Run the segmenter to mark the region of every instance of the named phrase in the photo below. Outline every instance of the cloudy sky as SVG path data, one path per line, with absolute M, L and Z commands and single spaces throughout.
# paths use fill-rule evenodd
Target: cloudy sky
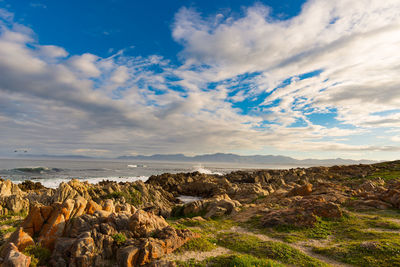
M 26 150 L 32 154 L 73 154 L 110 157 L 122 155 L 178 153 L 189 155 L 219 152 L 230 152 L 240 154 L 277 154 L 303 158 L 400 159 L 400 0 L 332 0 L 284 1 L 273 0 L 257 1 L 152 0 L 144 1 L 114 0 L 94 1 L 60 0 L 14 1 L 0 0 L 0 157 L 14 156 L 14 150 Z

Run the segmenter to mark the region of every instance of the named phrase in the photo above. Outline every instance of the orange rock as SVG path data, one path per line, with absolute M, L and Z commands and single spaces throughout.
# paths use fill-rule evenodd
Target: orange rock
M 115 212 L 115 209 L 113 201 L 111 199 L 107 199 L 104 203 L 103 208 L 104 211 L 107 211 L 113 213 L 111 212 Z
M 134 246 L 128 246 L 118 250 L 117 257 L 118 266 L 130 267 L 137 266 L 136 262 L 137 262 L 139 255 L 140 249 Z
M 45 247 L 51 250 L 54 248 L 54 243 L 58 237 L 62 236 L 65 225 L 65 218 L 64 214 L 68 213 L 65 207 L 63 207 L 61 203 L 55 202 L 52 206 L 53 210 L 48 220 L 44 225 L 39 235 L 39 241 L 43 247 Z
M 7 241 L 7 245 L 8 244 L 12 243 L 13 244 L 17 247 L 19 251 L 22 251 L 27 247 L 35 244 L 34 241 L 30 235 L 25 232 L 24 232 L 22 227 L 19 227 L 10 237 Z M 1 255 L 3 258 L 7 255 L 4 255 L 8 252 L 4 249 L 3 248 Z
M 41 231 L 43 225 L 48 219 L 52 210 L 52 206 L 44 206 L 40 204 L 33 204 L 30 208 L 28 216 L 27 216 L 22 224 L 23 230 L 31 236 L 33 236 Z
M 305 184 L 305 185 L 294 188 L 289 192 L 287 196 L 289 197 L 294 196 L 306 196 L 311 194 L 312 192 L 312 188 L 313 188 L 312 184 L 309 183 Z
M 93 215 L 95 211 L 100 210 L 102 210 L 102 207 L 94 201 L 92 200 L 90 200 L 87 204 L 86 208 L 86 212 L 91 215 Z

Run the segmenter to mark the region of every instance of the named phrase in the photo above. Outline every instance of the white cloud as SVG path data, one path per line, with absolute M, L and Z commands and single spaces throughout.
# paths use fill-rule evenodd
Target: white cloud
M 87 53 L 80 56 L 74 56 L 70 58 L 70 65 L 79 72 L 86 77 L 97 77 L 101 75 L 101 72 L 96 65 L 96 62 L 99 58 L 93 54 Z
M 87 154 L 100 153 L 111 155 L 138 153 L 199 153 L 229 151 L 290 151 L 328 151 L 348 153 L 355 152 L 362 157 L 362 152 L 371 152 L 370 157 L 399 150 L 395 137 L 386 140 L 368 139 L 372 143 L 362 144 L 354 140 L 359 136 L 400 128 L 399 113 L 386 113 L 400 105 L 399 75 L 400 49 L 400 2 L 396 0 L 339 1 L 313 0 L 306 3 L 298 16 L 284 21 L 270 17 L 268 8 L 259 4 L 247 9 L 246 15 L 238 19 L 227 14 L 205 19 L 193 10 L 184 8 L 177 13 L 173 27 L 173 38 L 184 45 L 181 55 L 182 66 L 173 66 L 164 58 L 158 55 L 146 57 L 127 57 L 122 50 L 107 58 L 88 53 L 81 55 L 69 55 L 63 47 L 39 44 L 30 29 L 14 23 L 0 23 L 0 119 L 2 128 L 0 138 L 9 144 L 0 147 L 0 152 L 22 146 L 32 148 L 32 153 L 64 153 L 68 151 Z M 339 122 L 323 127 L 308 117 L 311 113 L 330 113 L 333 109 L 337 114 L 337 119 L 349 126 L 344 128 Z M 240 108 L 241 101 L 258 102 L 249 112 L 243 112 Z M 302 79 L 301 74 L 321 70 L 319 75 Z M 12 15 L 0 10 L 0 16 L 12 21 Z M 302 127 L 289 127 L 299 121 L 305 122 Z M 210 82 L 216 82 L 215 88 L 208 88 Z M 288 78 L 290 83 L 282 84 Z

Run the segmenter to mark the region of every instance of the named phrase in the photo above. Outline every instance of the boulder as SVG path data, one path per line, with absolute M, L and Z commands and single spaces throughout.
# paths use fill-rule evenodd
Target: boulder
M 97 211 L 100 210 L 102 210 L 102 207 L 94 201 L 93 200 L 89 200 L 86 207 L 86 213 L 92 215 Z
M 25 255 L 19 251 L 17 247 L 12 243 L 10 243 L 6 245 L 4 249 L 6 252 L 3 262 L 1 266 L 4 267 L 29 267 L 31 262 L 31 258 L 30 257 Z
M 44 206 L 40 204 L 36 203 L 33 203 L 30 207 L 28 216 L 27 216 L 22 224 L 22 226 L 23 230 L 31 236 L 33 236 L 37 234 L 41 231 L 43 224 L 49 219 L 50 215 L 53 210 L 53 207 L 49 206 Z
M 313 188 L 312 184 L 308 183 L 307 184 L 297 187 L 293 188 L 287 195 L 288 197 L 297 196 L 306 196 L 311 194 L 312 192 L 312 188 Z
M 69 251 L 70 251 L 70 266 L 74 266 L 85 267 L 93 266 L 92 264 L 94 260 L 95 252 L 96 254 L 94 241 L 91 236 L 90 232 L 85 232 L 80 235 L 75 241 Z
M 138 210 L 130 217 L 129 222 L 129 229 L 132 233 L 134 237 L 147 237 L 151 235 L 156 231 L 163 228 L 168 226 L 168 224 L 165 220 L 164 218 L 155 215 L 151 213 L 146 212 L 142 210 Z
M 2 206 L 1 213 L 0 215 L 10 213 L 8 212 L 18 213 L 24 210 L 27 210 L 29 206 L 29 202 L 26 198 L 26 193 L 21 190 L 18 185 L 14 184 L 9 180 L 3 181 L 5 180 L 0 180 L 0 206 Z
M 7 244 L 12 244 L 17 247 L 18 251 L 24 251 L 25 248 L 31 245 L 35 245 L 34 241 L 30 235 L 25 232 L 24 232 L 22 227 L 19 227 L 10 237 L 7 241 L 6 245 Z M 8 252 L 4 249 L 3 249 L 0 254 L 2 258 L 6 258 L 5 257 Z

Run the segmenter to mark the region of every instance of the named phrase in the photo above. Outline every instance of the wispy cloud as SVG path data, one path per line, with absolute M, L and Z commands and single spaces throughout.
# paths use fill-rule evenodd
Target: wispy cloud
M 258 4 L 249 8 L 243 17 L 221 16 L 205 18 L 192 9 L 182 8 L 176 15 L 172 30 L 172 37 L 184 47 L 180 55 L 181 65 L 174 65 L 160 55 L 131 57 L 120 51 L 106 58 L 90 53 L 71 55 L 62 47 L 38 43 L 32 30 L 13 21 L 13 14 L 0 9 L 0 107 L 1 139 L 9 141 L 0 148 L 4 152 L 22 146 L 32 148 L 32 152 L 45 153 L 74 153 L 92 154 L 97 152 L 112 155 L 139 153 L 165 153 L 184 152 L 189 154 L 222 151 L 267 152 L 314 151 L 324 153 L 332 150 L 334 154 L 369 152 L 368 157 L 399 151 L 396 129 L 400 129 L 400 76 L 400 4 L 398 0 L 340 1 L 311 0 L 306 3 L 298 16 L 282 21 L 269 17 L 269 8 Z M 318 120 L 322 113 L 330 115 L 328 124 Z M 366 139 L 369 143 L 360 144 L 357 139 Z

